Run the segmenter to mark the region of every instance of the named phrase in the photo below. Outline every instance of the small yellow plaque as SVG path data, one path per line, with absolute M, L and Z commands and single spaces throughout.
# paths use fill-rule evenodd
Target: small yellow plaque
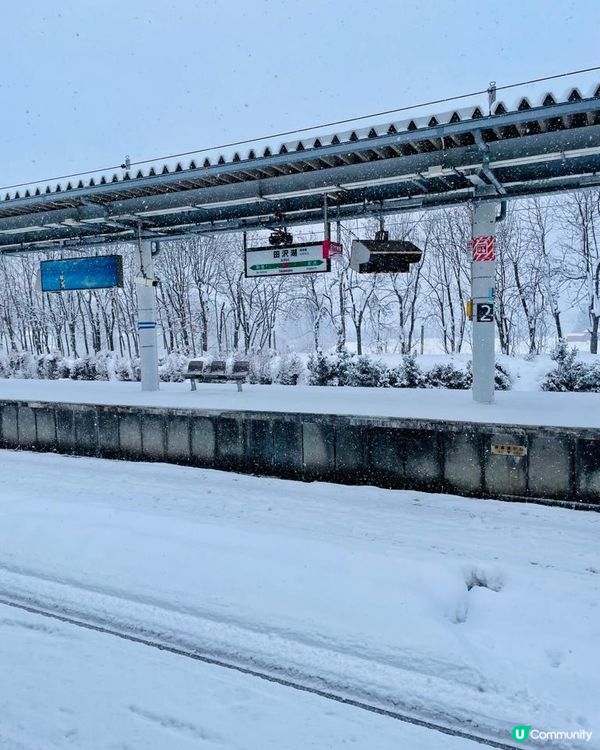
M 492 454 L 498 455 L 527 456 L 527 447 L 523 445 L 514 445 L 502 443 L 491 443 L 491 450 Z

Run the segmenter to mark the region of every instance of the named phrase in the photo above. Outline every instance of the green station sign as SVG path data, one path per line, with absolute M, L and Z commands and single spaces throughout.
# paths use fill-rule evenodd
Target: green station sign
M 326 256 L 322 242 L 292 245 L 260 247 L 248 249 L 245 255 L 245 274 L 247 278 L 263 276 L 296 275 L 296 274 L 326 272 L 330 270 L 330 261 Z

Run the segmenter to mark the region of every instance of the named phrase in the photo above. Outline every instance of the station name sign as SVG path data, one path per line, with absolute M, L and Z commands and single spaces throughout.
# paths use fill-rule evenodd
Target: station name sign
M 123 287 L 123 263 L 121 255 L 106 255 L 71 259 L 42 261 L 40 265 L 39 286 L 42 292 L 57 292 L 79 290 L 88 290 L 117 287 Z
M 329 258 L 329 251 L 321 241 L 313 243 L 247 248 L 245 255 L 245 274 L 247 278 L 268 276 L 291 275 L 310 273 L 328 272 L 331 268 L 331 262 Z

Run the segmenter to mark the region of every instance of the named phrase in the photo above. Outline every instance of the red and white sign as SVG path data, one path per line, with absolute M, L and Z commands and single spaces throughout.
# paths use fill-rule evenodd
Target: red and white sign
M 328 259 L 334 255 L 341 255 L 343 251 L 343 247 L 341 243 L 334 242 L 329 240 L 323 240 L 323 258 Z
M 491 236 L 482 236 L 476 237 L 469 241 L 469 246 L 472 251 L 472 262 L 491 261 L 495 260 L 495 236 Z

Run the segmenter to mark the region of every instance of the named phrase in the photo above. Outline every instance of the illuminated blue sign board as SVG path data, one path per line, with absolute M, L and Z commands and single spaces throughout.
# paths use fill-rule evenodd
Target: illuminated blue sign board
M 42 261 L 40 265 L 41 287 L 42 292 L 56 292 L 76 290 L 85 290 L 116 287 L 123 287 L 123 267 L 121 255 L 109 255 L 60 260 L 54 260 Z

